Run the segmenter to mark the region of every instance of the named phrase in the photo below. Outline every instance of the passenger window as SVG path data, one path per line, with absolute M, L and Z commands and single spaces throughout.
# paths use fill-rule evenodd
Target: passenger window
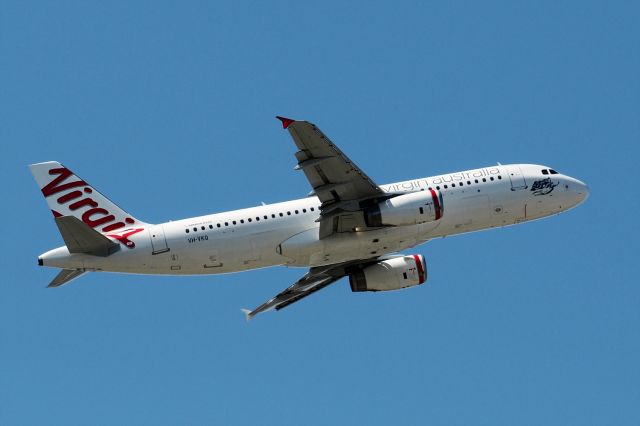
M 485 182 L 486 182 L 486 178 L 483 178 L 482 181 Z
M 250 218 L 248 218 L 248 222 L 252 222 L 252 219 Z
M 439 190 L 440 190 L 440 186 L 436 186 L 436 189 Z
M 455 187 L 455 183 L 452 183 L 452 187 Z
M 232 224 L 235 225 L 238 223 L 234 220 L 233 222 L 232 220 Z
M 209 226 L 209 229 L 213 229 L 213 225 L 211 223 Z
M 503 178 L 499 175 L 498 178 L 500 180 Z
M 287 215 L 291 215 L 291 212 L 289 211 L 287 211 Z
M 494 177 L 490 177 L 490 180 L 493 181 L 494 181 Z
M 278 216 L 283 217 L 283 213 L 282 212 L 278 214 L 280 215 Z
M 448 187 L 448 185 L 445 184 L 444 187 L 446 190 Z
M 471 185 L 471 181 L 467 181 L 467 185 Z
M 188 233 L 189 233 L 189 229 L 185 229 L 185 232 Z
M 219 223 L 217 223 L 217 227 L 220 228 L 221 226 L 221 224 Z
M 475 183 L 477 184 L 480 182 L 476 179 L 475 178 Z
M 197 232 L 197 227 L 194 227 L 193 230 L 195 232 Z
M 267 217 L 269 216 L 265 215 L 263 216 L 264 220 L 267 220 L 269 218 Z
M 299 211 L 297 210 L 295 210 L 295 214 L 299 214 Z
M 244 224 L 244 219 L 241 219 L 240 222 L 242 224 Z
M 314 211 L 314 207 L 311 207 L 310 210 L 313 211 Z
M 274 218 L 277 216 L 274 214 L 271 215 L 273 219 Z
M 302 210 L 304 214 L 305 213 L 308 211 L 305 209 Z

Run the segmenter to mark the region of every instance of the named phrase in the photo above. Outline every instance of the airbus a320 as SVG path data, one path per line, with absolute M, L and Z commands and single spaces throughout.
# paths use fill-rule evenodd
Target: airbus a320
M 544 165 L 522 164 L 498 165 L 381 185 L 372 180 L 312 123 L 277 116 L 297 147 L 295 169 L 303 172 L 313 189 L 306 198 L 156 224 L 146 223 L 119 207 L 63 165 L 54 161 L 32 164 L 30 168 L 52 212 L 65 245 L 38 256 L 38 265 L 62 269 L 48 287 L 58 287 L 88 272 L 101 271 L 137 274 L 189 275 L 230 273 L 279 265 L 308 268 L 306 274 L 279 294 L 252 310 L 243 310 L 248 319 L 270 309 L 281 309 L 347 276 L 353 292 L 398 290 L 423 284 L 427 279 L 427 266 L 423 255 L 400 253 L 436 238 L 511 225 L 555 215 L 577 206 L 588 197 L 589 189 L 584 183 Z

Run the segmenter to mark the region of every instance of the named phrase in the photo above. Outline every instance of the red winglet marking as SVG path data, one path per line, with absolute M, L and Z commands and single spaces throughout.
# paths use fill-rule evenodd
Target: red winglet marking
M 280 116 L 276 116 L 276 118 L 282 122 L 283 128 L 283 129 L 287 129 L 295 120 L 287 118 Z

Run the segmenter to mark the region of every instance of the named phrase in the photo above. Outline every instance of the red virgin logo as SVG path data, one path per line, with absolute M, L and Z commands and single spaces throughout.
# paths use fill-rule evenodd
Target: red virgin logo
M 135 223 L 135 219 L 128 217 L 118 220 L 116 216 L 103 207 L 100 206 L 98 202 L 91 197 L 93 190 L 85 181 L 81 180 L 66 182 L 73 174 L 71 171 L 64 167 L 49 170 L 49 174 L 56 177 L 41 190 L 45 198 L 58 194 L 57 200 L 58 205 L 66 207 L 80 217 L 82 221 L 92 228 L 97 228 L 101 227 L 101 232 L 108 232 L 116 230 Z M 54 217 L 63 216 L 58 212 L 53 210 Z

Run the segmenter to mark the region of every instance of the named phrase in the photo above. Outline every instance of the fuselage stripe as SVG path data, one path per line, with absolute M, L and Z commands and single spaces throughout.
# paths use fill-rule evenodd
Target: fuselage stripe
M 419 278 L 419 284 L 421 284 L 425 282 L 425 274 L 421 259 L 419 255 L 413 255 L 413 257 L 415 261 L 418 272 Z
M 433 189 L 429 189 L 434 203 L 435 214 L 435 218 L 436 220 L 440 219 L 441 215 L 440 201 L 438 196 L 434 190 Z

